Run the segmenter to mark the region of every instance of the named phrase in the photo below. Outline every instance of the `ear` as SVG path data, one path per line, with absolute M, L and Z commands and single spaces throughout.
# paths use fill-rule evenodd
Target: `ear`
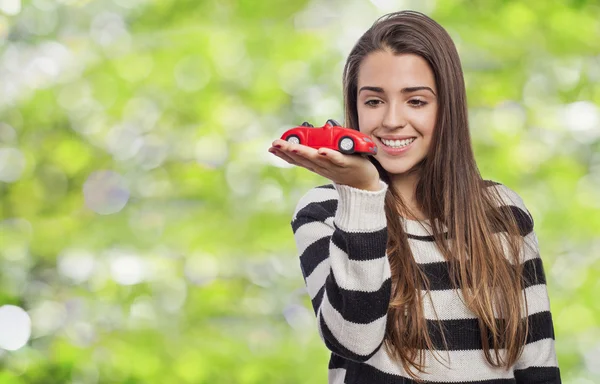
M 326 124 L 328 124 L 332 126 L 339 126 L 337 127 L 341 126 L 338 122 L 332 119 L 328 119 Z

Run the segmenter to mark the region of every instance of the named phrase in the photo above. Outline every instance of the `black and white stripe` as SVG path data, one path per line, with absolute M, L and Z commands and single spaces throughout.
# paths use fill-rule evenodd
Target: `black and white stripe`
M 376 383 L 413 383 L 400 364 L 389 357 L 382 345 L 385 334 L 388 307 L 391 296 L 391 275 L 386 253 L 387 225 L 383 202 L 388 186 L 381 181 L 381 190 L 376 192 L 364 191 L 340 185 L 328 185 L 312 189 L 299 201 L 291 223 L 297 245 L 302 271 L 317 319 L 318 331 L 325 344 L 332 352 L 329 367 L 329 384 Z M 489 181 L 488 188 L 495 188 L 502 198 L 502 205 L 498 209 L 508 210 L 515 216 L 526 245 L 520 257 L 524 270 L 524 294 L 527 299 L 527 316 L 530 332 L 521 358 L 511 370 L 491 367 L 486 361 L 482 350 L 481 333 L 476 316 L 464 305 L 461 291 L 454 288 L 449 271 L 449 264 L 442 256 L 433 241 L 428 221 L 417 222 L 401 218 L 409 238 L 409 244 L 416 261 L 430 280 L 430 292 L 423 290 L 425 316 L 436 351 L 425 351 L 427 370 L 420 378 L 432 383 L 561 383 L 554 347 L 554 334 L 543 266 L 538 251 L 537 239 L 533 230 L 533 220 L 519 196 L 504 185 Z M 503 236 L 502 228 L 494 235 Z M 439 325 L 444 329 L 445 344 Z

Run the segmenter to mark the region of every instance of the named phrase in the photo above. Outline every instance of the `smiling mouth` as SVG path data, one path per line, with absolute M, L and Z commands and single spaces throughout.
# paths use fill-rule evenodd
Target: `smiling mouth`
M 392 148 L 401 148 L 405 147 L 409 145 L 414 141 L 417 139 L 414 137 L 412 138 L 401 140 L 389 140 L 381 138 L 377 138 L 386 146 Z

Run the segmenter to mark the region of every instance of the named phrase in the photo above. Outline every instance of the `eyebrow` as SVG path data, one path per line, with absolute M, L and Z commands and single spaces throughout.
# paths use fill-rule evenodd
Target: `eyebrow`
M 414 87 L 408 87 L 402 88 L 400 92 L 403 93 L 411 93 L 416 92 L 422 90 L 427 90 L 431 92 L 434 96 L 436 96 L 435 92 L 429 87 L 425 86 L 416 86 Z M 378 93 L 384 93 L 384 92 L 383 88 L 379 87 L 369 86 L 365 86 L 361 87 L 358 93 L 360 94 L 360 92 L 364 90 L 367 91 L 372 91 Z

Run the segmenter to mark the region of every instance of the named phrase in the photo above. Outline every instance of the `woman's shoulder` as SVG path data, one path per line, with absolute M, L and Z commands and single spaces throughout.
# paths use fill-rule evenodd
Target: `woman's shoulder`
M 527 207 L 523 199 L 515 190 L 500 182 L 492 180 L 483 180 L 485 190 L 491 197 L 495 207 L 499 209 L 509 210 L 516 219 L 522 233 L 529 233 L 533 228 L 533 217 Z
M 327 217 L 334 216 L 337 208 L 337 204 L 339 196 L 338 192 L 333 184 L 325 184 L 313 188 L 307 191 L 299 200 L 296 206 L 293 217 L 295 219 L 299 214 L 312 216 L 317 219 L 325 220 Z
M 527 208 L 522 198 L 516 191 L 504 184 L 497 181 L 491 180 L 483 180 L 483 184 L 486 191 L 491 192 L 495 192 L 501 200 L 500 205 L 514 206 L 523 210 L 527 212 Z

